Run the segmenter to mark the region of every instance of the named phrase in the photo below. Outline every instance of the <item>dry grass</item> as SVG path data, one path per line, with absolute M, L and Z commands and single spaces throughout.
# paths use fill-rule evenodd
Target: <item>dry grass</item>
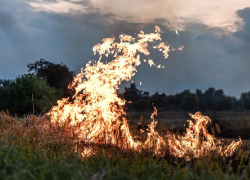
M 95 149 L 96 153 L 92 157 L 84 158 L 79 155 L 86 145 L 77 138 L 77 134 L 74 134 L 71 127 L 66 123 L 60 127 L 58 124 L 51 124 L 49 117 L 44 116 L 40 117 L 33 115 L 28 115 L 20 119 L 16 117 L 12 117 L 7 114 L 2 112 L 0 115 L 0 179 L 209 179 L 249 179 L 250 175 L 249 153 L 250 147 L 250 142 L 243 139 L 243 147 L 240 149 L 230 158 L 222 157 L 216 152 L 212 152 L 206 157 L 199 159 L 194 159 L 188 162 L 183 159 L 174 157 L 168 154 L 164 157 L 155 156 L 151 151 L 144 150 L 140 153 L 132 150 L 125 151 L 108 144 L 99 145 L 87 144 Z M 136 128 L 131 126 L 132 134 L 138 134 L 138 128 L 146 128 L 148 121 L 142 117 L 136 120 L 140 123 Z M 164 131 L 165 123 L 161 120 L 157 130 Z M 229 139 L 224 141 L 225 144 L 232 142 Z

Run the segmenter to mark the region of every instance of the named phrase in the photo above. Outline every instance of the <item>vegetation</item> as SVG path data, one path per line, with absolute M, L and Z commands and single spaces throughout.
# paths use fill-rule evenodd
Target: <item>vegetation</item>
M 133 102 L 127 104 L 128 111 L 152 111 L 152 104 L 160 111 L 206 111 L 211 110 L 215 111 L 230 110 L 250 110 L 250 91 L 246 93 L 242 93 L 240 99 L 231 96 L 225 95 L 222 89 L 215 90 L 217 89 L 211 87 L 207 89 L 204 93 L 201 90 L 197 89 L 195 93 L 190 92 L 190 90 L 184 90 L 183 92 L 172 95 L 160 94 L 157 92 L 150 96 L 149 92 L 143 91 L 137 89 L 135 84 L 131 84 L 130 87 L 126 88 L 123 94 L 125 100 Z
M 33 112 L 33 105 L 35 100 L 35 109 L 37 113 L 41 113 L 46 106 L 45 112 L 49 110 L 48 101 L 55 106 L 56 100 L 60 99 L 63 97 L 72 99 L 71 98 L 74 93 L 74 90 L 68 89 L 68 85 L 72 82 L 74 76 L 74 72 L 69 70 L 69 68 L 64 64 L 55 64 L 40 58 L 40 60 L 34 63 L 28 64 L 28 72 L 32 72 L 32 74 L 26 74 L 18 77 L 14 80 L 10 80 L 0 79 L 0 110 L 9 110 L 11 114 L 21 115 L 29 112 Z M 171 95 L 162 94 L 156 93 L 152 95 L 148 92 L 137 89 L 136 85 L 133 82 L 130 87 L 126 87 L 124 92 L 121 96 L 128 102 L 126 106 L 128 111 L 151 112 L 153 109 L 152 103 L 160 112 L 167 111 L 202 111 L 202 112 L 211 110 L 215 111 L 232 110 L 250 110 L 250 91 L 248 92 L 242 93 L 240 99 L 231 96 L 225 95 L 223 90 L 210 87 L 204 92 L 198 89 L 194 93 L 189 90 L 184 90 L 183 92 Z M 49 100 L 45 100 L 44 96 L 48 99 Z M 32 93 L 34 97 L 32 101 Z
M 62 90 L 57 89 L 53 87 L 51 87 L 47 84 L 45 79 L 39 80 L 37 76 L 32 74 L 27 74 L 18 77 L 14 80 L 9 81 L 2 86 L 0 86 L 0 110 L 8 110 L 11 114 L 16 115 L 14 114 L 21 115 L 32 112 L 33 114 L 33 105 L 37 113 L 46 112 L 50 109 L 52 105 L 55 105 L 57 100 L 62 97 L 63 93 Z
M 221 156 L 215 152 L 212 152 L 206 157 L 189 161 L 182 159 L 173 157 L 168 154 L 162 157 L 155 155 L 149 150 L 145 150 L 140 153 L 133 150 L 121 150 L 116 147 L 108 145 L 98 145 L 84 144 L 73 137 L 69 137 L 66 130 L 67 126 L 61 127 L 51 125 L 49 130 L 42 133 L 37 130 L 38 123 L 49 123 L 49 119 L 45 116 L 39 117 L 32 115 L 27 116 L 21 119 L 14 118 L 1 112 L 0 119 L 0 175 L 0 179 L 26 180 L 33 179 L 45 180 L 50 179 L 121 179 L 178 179 L 183 180 L 188 179 L 197 179 L 212 180 L 217 179 L 224 180 L 249 179 L 250 172 L 249 155 L 250 146 L 245 143 L 244 147 L 236 152 L 233 157 L 226 158 Z M 92 156 L 88 157 L 84 157 L 80 155 L 81 150 L 87 147 L 93 147 L 97 152 Z
M 61 89 L 63 92 L 63 96 L 66 97 L 70 97 L 73 95 L 73 91 L 69 89 L 68 90 L 68 86 L 72 81 L 74 76 L 74 72 L 73 71 L 69 71 L 69 68 L 64 64 L 55 64 L 50 62 L 43 59 L 40 59 L 40 60 L 33 63 L 27 65 L 28 69 L 28 72 L 32 72 L 37 75 L 38 78 L 41 79 L 46 79 L 49 86 L 57 89 Z
M 74 92 L 73 90 L 69 90 L 68 87 L 69 83 L 72 82 L 74 73 L 73 71 L 69 71 L 69 69 L 66 65 L 62 64 L 55 64 L 45 60 L 41 59 L 40 61 L 36 61 L 35 63 L 27 65 L 29 69 L 27 70 L 34 73 L 30 74 L 26 74 L 19 76 L 14 80 L 0 80 L 0 110 L 9 111 L 13 115 L 17 114 L 18 116 L 35 111 L 36 114 L 44 113 L 49 111 L 52 105 L 56 105 L 56 101 L 64 97 L 71 97 Z
M 74 73 L 68 69 L 67 65 L 59 64 L 54 64 L 42 59 L 32 64 L 28 64 L 29 71 L 34 73 L 19 76 L 14 80 L 0 80 L 0 110 L 6 110 L 0 113 L 0 179 L 21 180 L 37 179 L 41 180 L 54 179 L 94 179 L 184 179 L 201 179 L 208 180 L 219 179 L 221 180 L 250 179 L 250 165 L 249 160 L 250 144 L 247 140 L 243 141 L 243 147 L 237 150 L 232 157 L 223 157 L 216 152 L 211 152 L 205 157 L 188 161 L 184 159 L 171 156 L 168 152 L 163 156 L 155 155 L 153 149 L 149 150 L 144 149 L 140 153 L 133 150 L 123 150 L 109 144 L 87 144 L 79 140 L 75 134 L 71 133 L 71 128 L 66 123 L 62 126 L 51 123 L 49 117 L 40 114 L 48 111 L 52 105 L 55 105 L 57 100 L 63 97 L 71 96 L 73 92 L 67 89 L 68 84 L 72 81 Z M 194 94 L 188 90 L 172 95 L 159 94 L 158 92 L 152 95 L 137 89 L 135 84 L 131 84 L 125 91 L 122 96 L 129 102 L 126 105 L 128 111 L 152 112 L 152 103 L 161 112 L 172 111 L 195 111 L 199 110 L 213 113 L 211 115 L 212 123 L 208 130 L 218 137 L 235 137 L 238 135 L 242 136 L 246 139 L 250 137 L 248 133 L 250 126 L 246 119 L 238 121 L 223 121 L 217 112 L 224 110 L 250 110 L 250 92 L 242 93 L 240 99 L 225 95 L 222 89 L 217 90 L 213 88 L 209 88 L 204 92 L 197 90 Z M 146 138 L 142 136 L 139 137 L 141 129 L 146 130 L 149 122 L 141 116 L 141 122 L 130 125 L 131 134 L 140 139 Z M 171 113 L 163 115 L 166 117 L 159 119 L 157 128 L 162 136 L 170 128 L 165 122 L 171 120 Z M 95 153 L 91 156 L 82 156 L 85 148 L 93 148 Z M 126 117 L 132 121 L 130 112 Z M 47 124 L 48 129 L 40 130 Z M 230 143 L 224 140 L 224 144 Z

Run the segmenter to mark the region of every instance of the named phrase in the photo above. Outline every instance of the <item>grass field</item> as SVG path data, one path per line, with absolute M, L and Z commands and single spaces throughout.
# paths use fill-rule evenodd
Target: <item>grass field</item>
M 99 145 L 87 144 L 77 140 L 74 136 L 69 137 L 67 133 L 67 127 L 51 127 L 51 130 L 41 132 L 36 129 L 36 123 L 50 120 L 46 117 L 38 117 L 30 115 L 20 119 L 1 113 L 0 118 L 0 179 L 20 180 L 33 179 L 45 180 L 52 179 L 82 179 L 163 179 L 200 179 L 208 180 L 219 179 L 223 180 L 248 179 L 250 178 L 250 169 L 249 158 L 250 144 L 247 139 L 243 140 L 243 146 L 235 152 L 232 157 L 225 157 L 220 155 L 216 152 L 211 152 L 208 156 L 188 161 L 184 159 L 174 157 L 167 153 L 163 156 L 154 155 L 151 150 L 143 150 L 139 153 L 133 150 L 122 150 L 117 147 L 106 144 Z M 168 113 L 168 117 L 165 113 L 159 113 L 158 116 L 161 121 L 162 128 L 170 128 L 176 121 L 180 126 L 185 127 L 181 123 L 190 118 L 183 113 Z M 239 116 L 236 118 L 229 119 L 230 115 L 226 116 L 228 119 L 221 117 L 218 122 L 228 121 L 229 123 L 236 123 L 229 127 L 239 128 L 241 118 L 247 122 L 246 116 Z M 79 153 L 87 146 L 93 148 L 96 153 L 92 156 L 88 157 L 84 157 Z M 130 113 L 131 118 L 130 122 L 133 127 L 140 121 L 140 113 Z M 224 143 L 230 143 L 231 139 L 226 139 Z M 143 114 L 146 120 L 148 114 Z M 243 126 L 249 127 L 248 123 Z
M 205 111 L 207 112 L 202 112 L 202 114 L 208 116 L 212 121 L 213 122 L 209 128 L 209 132 L 214 124 L 213 123 L 217 123 L 218 124 L 220 128 L 220 132 L 216 132 L 216 136 L 224 138 L 232 138 L 237 139 L 238 135 L 239 136 L 243 139 L 250 139 L 250 111 L 243 111 L 239 112 L 235 111 Z M 157 116 L 155 119 L 159 121 L 160 119 L 160 123 L 163 129 L 167 130 L 171 129 L 175 131 L 177 130 L 181 132 L 184 132 L 186 127 L 188 126 L 187 120 L 190 120 L 189 112 L 182 112 L 184 111 L 179 112 L 173 111 L 175 112 L 158 112 Z M 145 120 L 145 121 L 149 122 L 153 121 L 150 118 L 151 113 L 145 112 L 130 112 L 128 118 L 131 125 L 136 125 L 140 120 L 142 116 Z M 192 112 L 190 113 L 194 113 L 196 112 Z

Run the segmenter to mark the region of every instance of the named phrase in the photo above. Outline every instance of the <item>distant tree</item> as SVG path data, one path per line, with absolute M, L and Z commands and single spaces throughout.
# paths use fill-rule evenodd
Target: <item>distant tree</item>
M 206 101 L 200 101 L 199 104 L 199 109 L 204 111 L 208 109 L 208 107 Z
M 69 68 L 64 64 L 55 64 L 50 62 L 43 59 L 40 59 L 40 60 L 33 63 L 27 65 L 28 69 L 28 72 L 34 72 L 37 76 L 38 78 L 42 79 L 46 79 L 50 87 L 54 87 L 57 89 L 62 89 L 64 97 L 70 97 L 73 95 L 73 91 L 68 89 L 68 85 L 72 82 L 74 76 L 74 72 L 73 71 L 69 71 Z
M 9 85 L 12 81 L 11 80 L 1 79 L 0 80 L 0 86 L 5 86 Z
M 211 110 L 215 111 L 228 110 L 241 110 L 245 107 L 250 110 L 250 92 L 246 93 L 242 93 L 241 100 L 231 96 L 225 95 L 222 89 L 216 89 L 212 87 L 208 88 L 204 93 L 200 89 L 196 89 L 195 93 L 190 92 L 190 90 L 184 90 L 183 92 L 169 95 L 161 94 L 157 92 L 150 96 L 149 97 L 149 92 L 142 92 L 136 88 L 135 84 L 131 84 L 129 88 L 125 88 L 125 92 L 122 96 L 128 101 L 132 101 L 133 103 L 127 105 L 128 110 L 142 111 L 144 110 L 146 111 L 151 110 L 154 105 L 158 111 L 180 110 L 193 111 L 202 111 Z
M 196 95 L 198 98 L 197 109 L 200 110 L 204 111 L 208 109 L 207 102 L 206 104 L 205 98 L 206 100 L 204 93 L 203 95 L 202 90 L 198 89 L 196 89 Z
M 211 87 L 207 89 L 204 93 L 205 96 L 209 98 L 213 98 L 215 94 L 215 88 Z
M 233 109 L 234 103 L 234 99 L 232 97 L 223 95 L 221 96 L 215 97 L 214 100 L 214 109 L 217 110 L 229 110 Z
M 240 99 L 240 100 L 244 102 L 244 105 L 245 109 L 250 110 L 250 91 L 248 92 L 242 93 Z
M 245 109 L 245 105 L 243 100 L 241 99 L 236 99 L 235 97 L 233 98 L 234 102 L 234 106 L 235 110 L 244 110 Z
M 153 107 L 154 106 L 159 110 L 157 111 L 162 111 L 166 110 L 167 106 L 167 97 L 164 93 L 160 94 L 157 92 L 154 94 L 153 94 L 151 102 L 152 105 L 153 103 Z
M 200 100 L 203 96 L 202 90 L 198 89 L 196 89 L 196 94 L 199 98 Z
M 14 114 L 21 115 L 32 112 L 33 114 L 33 102 L 34 104 L 34 108 L 37 113 L 41 113 L 42 111 L 47 112 L 51 107 L 50 101 L 54 106 L 57 100 L 62 98 L 63 93 L 62 90 L 58 90 L 55 88 L 48 86 L 48 85 L 45 79 L 39 80 L 37 76 L 32 74 L 28 74 L 17 77 L 15 80 L 11 80 L 10 83 L 4 86 L 0 86 L 0 110 L 8 110 L 13 116 Z M 45 96 L 48 100 L 44 99 Z M 32 98 L 32 93 L 33 95 L 33 101 Z
M 150 105 L 153 106 L 149 103 L 151 102 L 146 99 L 141 98 L 139 99 L 134 102 L 133 102 L 132 106 L 133 105 L 135 111 L 148 111 L 150 109 Z
M 166 108 L 164 109 L 169 110 L 176 110 L 180 108 L 180 101 L 179 103 L 176 97 L 176 95 L 168 95 L 167 97 L 166 95 L 165 102 Z
M 213 109 L 213 105 L 215 92 L 215 88 L 211 87 L 207 89 L 204 93 L 204 99 L 206 103 L 209 108 L 209 109 Z
M 221 89 L 217 89 L 219 90 L 215 90 L 214 93 L 214 97 L 223 97 L 224 95 L 224 91 Z
M 145 98 L 149 98 L 149 95 L 150 93 L 146 91 L 142 93 L 144 94 L 142 96 Z
M 184 90 L 181 94 L 181 108 L 184 110 L 192 110 L 196 107 L 197 99 L 196 100 L 196 95 L 190 92 L 190 90 Z
M 142 95 L 142 91 L 137 89 L 135 84 L 133 83 L 132 83 L 129 88 L 125 87 L 125 92 L 123 94 L 124 99 L 128 101 L 132 101 L 133 102 L 139 99 Z

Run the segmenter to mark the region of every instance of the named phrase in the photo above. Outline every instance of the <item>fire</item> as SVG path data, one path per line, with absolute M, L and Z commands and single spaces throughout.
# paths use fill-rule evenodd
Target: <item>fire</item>
M 232 156 L 235 149 L 237 147 L 241 146 L 242 142 L 240 138 L 238 142 L 237 143 L 233 142 L 223 151 L 222 150 L 221 141 L 219 140 L 218 139 L 216 143 L 214 138 L 213 135 L 209 134 L 207 130 L 207 126 L 211 121 L 208 116 L 203 116 L 200 112 L 196 112 L 194 115 L 190 113 L 190 115 L 193 120 L 193 121 L 189 120 L 189 126 L 186 130 L 186 134 L 183 136 L 177 136 L 174 134 L 168 133 L 166 137 L 169 145 L 169 149 L 172 155 L 179 157 L 183 157 L 187 160 L 189 160 L 191 156 L 192 157 L 197 158 L 208 154 L 209 151 L 216 151 L 224 155 L 228 156 Z
M 73 102 L 69 102 L 67 97 L 58 101 L 58 105 L 53 107 L 51 111 L 47 114 L 51 117 L 51 123 L 62 125 L 66 123 L 73 128 L 74 134 L 78 134 L 78 140 L 86 143 L 111 144 L 123 149 L 128 148 L 138 151 L 142 148 L 154 148 L 155 154 L 163 154 L 167 149 L 172 155 L 186 158 L 187 153 L 191 153 L 195 157 L 199 157 L 212 150 L 217 150 L 222 152 L 222 148 L 214 142 L 213 136 L 207 133 L 206 128 L 209 118 L 197 113 L 191 117 L 195 119 L 195 123 L 190 122 L 186 135 L 182 137 L 176 137 L 169 132 L 163 139 L 155 129 L 157 122 L 153 119 L 157 112 L 156 108 L 151 117 L 153 120 L 147 130 L 147 138 L 145 142 L 134 140 L 131 134 L 124 109 L 126 101 L 118 96 L 117 91 L 122 81 L 129 81 L 136 73 L 136 67 L 141 64 L 140 58 L 140 54 L 149 55 L 148 46 L 148 42 L 160 41 L 159 44 L 153 47 L 164 53 L 163 54 L 166 59 L 170 50 L 170 46 L 161 41 L 161 28 L 156 25 L 154 33 L 147 34 L 142 31 L 138 34 L 138 42 L 132 36 L 123 34 L 119 36 L 120 43 L 116 42 L 114 37 L 102 39 L 103 44 L 98 44 L 93 47 L 94 54 L 99 54 L 99 61 L 89 61 L 84 69 L 82 68 L 80 73 L 75 77 L 69 88 L 75 89 L 76 93 L 73 97 Z M 229 146 L 225 153 L 226 155 L 230 155 L 242 141 Z M 113 60 L 105 63 L 101 61 L 103 56 L 107 57 L 112 56 Z M 89 156 L 94 152 L 90 149 L 84 149 L 83 154 Z M 150 66 L 163 67 L 160 65 L 156 65 L 150 58 L 148 62 Z M 207 140 L 200 141 L 201 131 Z

